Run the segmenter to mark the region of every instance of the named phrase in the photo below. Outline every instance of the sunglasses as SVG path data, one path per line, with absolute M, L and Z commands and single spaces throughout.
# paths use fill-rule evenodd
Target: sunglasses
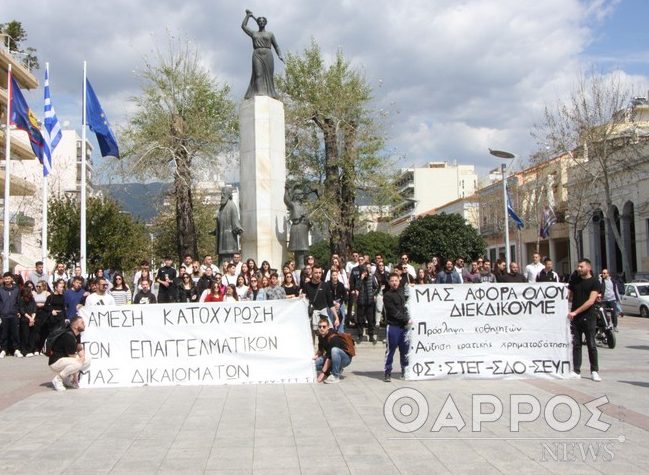
M 318 328 L 326 328 L 324 329 L 328 328 L 328 325 L 318 325 Z

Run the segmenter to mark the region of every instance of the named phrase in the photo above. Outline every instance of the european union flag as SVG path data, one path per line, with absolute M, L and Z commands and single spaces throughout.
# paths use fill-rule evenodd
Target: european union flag
M 109 123 L 97 97 L 89 81 L 86 78 L 86 85 L 87 89 L 86 98 L 86 114 L 87 124 L 96 135 L 100 150 L 103 157 L 111 156 L 119 158 L 119 152 L 118 145 Z
M 16 125 L 17 128 L 26 131 L 29 137 L 30 144 L 35 155 L 42 164 L 45 143 L 37 118 L 28 105 L 18 85 L 13 76 L 11 78 L 11 123 Z

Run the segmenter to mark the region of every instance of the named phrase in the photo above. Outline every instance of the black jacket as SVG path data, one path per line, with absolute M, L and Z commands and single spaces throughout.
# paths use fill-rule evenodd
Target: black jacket
M 348 294 L 347 290 L 344 286 L 340 281 L 335 285 L 330 280 L 327 284 L 332 295 L 333 300 L 341 302 L 339 303 L 344 305 L 347 301 Z
M 409 319 L 408 310 L 407 312 L 405 296 L 402 289 L 390 289 L 383 294 L 383 299 L 384 308 L 387 324 L 402 327 L 407 326 Z
M 17 317 L 19 313 L 19 304 L 20 290 L 15 284 L 10 287 L 3 286 L 0 287 L 0 317 L 4 318 L 7 317 Z

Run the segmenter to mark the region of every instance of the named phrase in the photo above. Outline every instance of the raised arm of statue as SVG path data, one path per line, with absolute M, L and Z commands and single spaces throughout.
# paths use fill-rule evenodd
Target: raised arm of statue
M 292 204 L 290 192 L 288 187 L 285 188 L 284 198 L 284 202 L 288 209 L 291 210 L 292 208 Z
M 250 18 L 254 18 L 252 13 L 250 10 L 246 10 L 246 14 L 242 23 L 241 27 L 242 29 L 248 36 L 252 37 L 253 35 L 253 30 L 252 30 L 246 26 Z

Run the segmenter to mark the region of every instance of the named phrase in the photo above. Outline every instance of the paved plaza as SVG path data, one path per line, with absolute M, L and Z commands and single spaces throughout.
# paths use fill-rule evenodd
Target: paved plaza
M 600 348 L 601 384 L 586 378 L 568 381 L 548 380 L 448 380 L 409 382 L 394 378 L 392 383 L 382 382 L 383 345 L 360 344 L 357 356 L 338 385 L 312 384 L 239 386 L 157 387 L 53 391 L 45 357 L 0 359 L 0 473 L 10 473 L 279 473 L 362 473 L 387 475 L 394 473 L 646 473 L 649 462 L 649 320 L 633 317 L 621 318 L 618 348 Z M 579 403 L 581 419 L 574 429 L 561 433 L 545 420 L 544 411 L 550 398 L 561 394 Z M 391 393 L 401 397 L 396 411 L 409 416 L 407 408 L 428 409 L 428 417 L 418 431 L 401 433 L 389 425 L 384 416 L 384 405 Z M 541 416 L 535 422 L 523 423 L 518 433 L 510 431 L 510 395 L 531 394 L 542 404 Z M 472 397 L 479 394 L 494 394 L 503 404 L 503 416 L 496 422 L 483 423 L 479 431 L 472 431 Z M 454 428 L 431 431 L 449 395 L 466 425 L 459 431 Z M 609 398 L 600 420 L 611 425 L 604 431 L 587 426 L 591 414 L 584 404 L 603 396 Z M 411 388 L 424 397 L 415 404 L 402 404 Z M 558 421 L 570 417 L 565 405 L 554 410 Z

